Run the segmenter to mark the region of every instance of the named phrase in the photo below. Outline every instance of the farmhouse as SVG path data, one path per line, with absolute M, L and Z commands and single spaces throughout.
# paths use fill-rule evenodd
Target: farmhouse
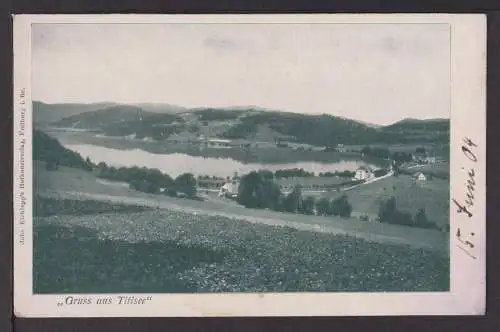
M 227 183 L 227 180 L 223 179 L 214 179 L 210 178 L 204 179 L 205 178 L 201 178 L 197 180 L 197 183 L 198 187 L 208 189 L 220 189 L 223 185 Z
M 230 147 L 231 140 L 221 139 L 215 139 L 211 138 L 213 139 L 207 139 L 206 141 L 206 145 L 210 147 L 219 148 L 226 148 Z
M 182 132 L 178 134 L 176 133 L 175 133 L 171 135 L 165 140 L 167 143 L 178 144 L 191 144 L 199 142 L 199 138 L 197 138 L 194 134 L 186 132 Z
M 436 157 L 434 156 L 430 156 L 426 153 L 414 153 L 412 156 L 412 160 L 420 164 L 431 164 L 436 162 Z
M 424 173 L 420 172 L 419 172 L 414 175 L 414 176 L 417 181 L 426 181 L 427 179 L 427 177 Z
M 237 198 L 238 194 L 239 186 L 239 181 L 233 180 L 233 181 L 225 183 L 220 189 L 218 196 L 221 197 L 225 196 L 226 197 L 233 198 Z
M 360 166 L 356 171 L 354 178 L 356 180 L 366 180 L 370 179 L 374 177 L 373 171 L 368 167 L 364 166 Z

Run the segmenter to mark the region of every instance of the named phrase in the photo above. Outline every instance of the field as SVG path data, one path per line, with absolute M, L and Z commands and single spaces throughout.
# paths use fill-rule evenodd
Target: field
M 365 214 L 372 218 L 377 216 L 379 207 L 381 202 L 386 200 L 393 196 L 396 198 L 396 205 L 399 210 L 410 212 L 414 216 L 420 207 L 424 209 L 429 220 L 434 222 L 441 227 L 446 227 L 449 223 L 449 181 L 439 179 L 435 178 L 427 181 L 415 181 L 411 176 L 405 175 L 401 175 L 398 177 L 390 177 L 371 183 L 340 193 L 331 192 L 324 195 L 328 197 L 336 197 L 342 194 L 346 194 L 353 207 L 353 211 L 359 214 Z
M 120 183 L 102 182 L 91 173 L 62 166 L 56 171 L 46 171 L 42 164 L 35 163 L 34 184 L 35 194 L 34 243 L 34 289 L 35 293 L 142 292 L 280 292 L 303 291 L 446 291 L 449 287 L 449 269 L 448 234 L 438 231 L 331 217 L 308 216 L 263 210 L 246 209 L 230 201 L 207 195 L 205 202 L 141 193 L 130 189 Z
M 446 291 L 449 287 L 449 257 L 430 250 L 415 249 L 402 245 L 380 244 L 349 236 L 300 231 L 292 228 L 252 223 L 237 219 L 156 209 L 125 213 L 121 212 L 109 213 L 109 205 L 103 205 L 103 213 L 95 214 L 96 206 L 103 204 L 95 201 L 67 201 L 67 204 L 45 203 L 44 216 L 34 219 L 34 293 L 143 292 L 279 292 L 302 291 Z M 63 214 L 58 210 L 60 206 L 66 206 Z M 72 204 L 74 209 L 66 208 Z
M 448 234 L 432 230 L 361 221 L 354 218 L 346 219 L 338 217 L 307 216 L 299 214 L 282 213 L 268 210 L 254 209 L 247 209 L 231 200 L 219 198 L 215 195 L 206 194 L 203 190 L 200 194 L 204 197 L 205 201 L 190 200 L 143 193 L 125 187 L 120 183 L 105 183 L 90 173 L 75 169 L 64 167 L 55 172 L 49 172 L 37 164 L 35 175 L 35 191 L 42 195 L 59 199 L 75 199 L 82 200 L 95 199 L 121 203 L 136 204 L 179 211 L 186 211 L 210 215 L 222 215 L 226 217 L 242 219 L 257 223 L 291 226 L 304 230 L 314 230 L 336 234 L 349 234 L 375 241 L 381 241 L 385 243 L 402 243 L 411 245 L 418 248 L 429 248 L 443 252 L 448 252 Z

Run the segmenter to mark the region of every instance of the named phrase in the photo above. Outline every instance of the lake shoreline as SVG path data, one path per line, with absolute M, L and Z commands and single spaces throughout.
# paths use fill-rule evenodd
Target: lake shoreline
M 88 144 L 118 150 L 128 150 L 139 149 L 156 155 L 175 154 L 184 154 L 195 157 L 230 159 L 246 164 L 255 163 L 276 164 L 300 162 L 335 163 L 341 161 L 357 161 L 370 164 L 385 166 L 387 161 L 376 158 L 363 158 L 360 153 L 352 152 L 319 151 L 299 150 L 287 147 L 277 148 L 258 148 L 254 147 L 250 148 L 213 148 L 207 147 L 203 148 L 199 147 L 180 144 L 169 144 L 164 142 L 148 140 L 130 139 L 124 137 L 98 136 L 90 132 L 70 132 L 46 130 L 49 135 L 59 140 L 63 145 L 84 144 Z

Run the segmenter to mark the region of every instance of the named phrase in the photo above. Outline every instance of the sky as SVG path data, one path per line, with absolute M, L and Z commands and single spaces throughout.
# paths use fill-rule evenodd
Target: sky
M 449 30 L 446 24 L 34 24 L 32 31 L 32 99 L 52 103 L 88 103 L 105 101 L 122 103 L 161 102 L 187 107 L 257 106 L 270 109 L 311 114 L 330 114 L 382 125 L 392 123 L 405 118 L 448 118 L 450 98 Z

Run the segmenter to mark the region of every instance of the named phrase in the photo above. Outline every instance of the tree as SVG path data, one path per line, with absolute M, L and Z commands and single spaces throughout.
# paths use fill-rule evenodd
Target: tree
M 177 197 L 177 190 L 176 192 L 175 188 L 171 187 L 170 188 L 166 188 L 163 192 L 163 194 L 171 197 Z
M 303 201 L 302 207 L 301 209 L 301 213 L 308 215 L 314 215 L 315 202 L 315 198 L 311 196 L 307 196 Z
M 175 179 L 174 184 L 175 187 L 178 192 L 181 192 L 185 194 L 189 197 L 193 197 L 196 196 L 196 180 L 192 174 L 190 173 L 185 173 L 180 175 Z
M 352 207 L 348 201 L 348 197 L 345 194 L 340 197 L 331 201 L 329 208 L 329 214 L 331 215 L 345 217 L 350 217 L 352 211 Z
M 268 170 L 259 170 L 258 172 L 262 179 L 265 180 L 273 180 L 274 176 L 273 172 L 272 172 Z
M 93 162 L 91 161 L 89 157 L 86 157 L 85 161 L 89 168 L 92 169 L 94 166 Z
M 415 216 L 414 221 L 415 226 L 419 227 L 428 228 L 437 228 L 437 225 L 429 220 L 428 219 L 426 215 L 425 211 L 422 207 L 421 210 L 420 208 Z
M 329 200 L 325 197 L 321 197 L 316 203 L 316 209 L 317 215 L 324 216 L 328 214 L 329 206 Z
M 391 197 L 389 200 L 380 204 L 378 216 L 380 222 L 384 222 L 393 224 L 406 225 L 408 226 L 413 225 L 413 220 L 411 214 L 407 212 L 397 210 L 396 205 L 395 197 Z
M 381 202 L 378 213 L 378 218 L 380 222 L 383 222 L 390 223 L 393 219 L 396 209 L 396 204 L 395 197 L 391 197 L 390 199 L 384 202 Z
M 262 186 L 263 181 L 260 175 L 257 172 L 253 171 L 248 174 L 244 175 L 241 180 L 238 191 L 238 196 L 237 200 L 239 204 L 243 205 L 248 208 L 257 208 L 261 206 L 260 198 L 261 191 L 259 187 Z
M 188 131 L 191 133 L 195 133 L 199 131 L 200 130 L 199 126 L 195 124 L 192 124 L 188 126 Z
M 410 226 L 414 225 L 413 224 L 413 220 L 411 214 L 408 212 L 396 210 L 393 216 L 391 223 L 396 224 Z
M 99 171 L 103 172 L 101 171 L 106 171 L 108 168 L 107 164 L 104 162 L 99 162 L 97 166 L 99 170 Z
M 262 207 L 268 208 L 277 211 L 283 211 L 283 199 L 282 194 L 278 185 L 271 181 L 264 180 L 261 184 L 263 193 L 262 198 L 263 201 L 259 204 L 261 208 Z
M 154 182 L 148 182 L 148 186 L 147 191 L 149 193 L 156 194 L 160 192 L 160 187 L 158 183 Z
M 423 147 L 417 147 L 415 150 L 416 153 L 422 153 L 420 154 L 426 153 L 426 149 Z
M 289 212 L 296 213 L 301 210 L 302 206 L 302 204 L 301 187 L 298 185 L 294 187 L 294 189 L 287 196 L 285 199 L 284 204 L 285 211 Z

